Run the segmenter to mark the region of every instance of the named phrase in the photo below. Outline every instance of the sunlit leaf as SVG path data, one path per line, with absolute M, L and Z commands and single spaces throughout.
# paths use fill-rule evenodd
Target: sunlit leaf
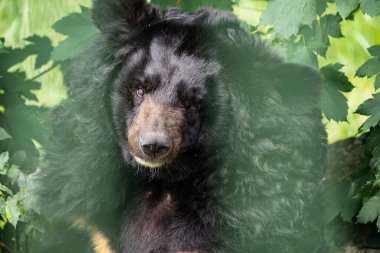
M 74 13 L 67 16 L 56 22 L 53 26 L 54 30 L 60 33 L 68 36 L 64 41 L 60 42 L 58 46 L 54 50 L 51 55 L 54 61 L 62 61 L 67 60 L 76 56 L 98 35 L 99 31 L 92 22 L 90 13 L 89 9 L 82 7 L 82 13 Z
M 370 53 L 371 55 L 375 57 L 380 58 L 380 45 L 375 45 L 367 49 Z
M 11 138 L 11 137 L 4 129 L 0 127 L 0 141 L 6 139 Z
M 13 195 L 12 191 L 7 187 L 4 185 L 0 183 L 0 191 L 1 191 L 10 195 Z
M 328 120 L 343 121 L 347 121 L 348 106 L 346 97 L 340 92 L 347 92 L 352 90 L 353 86 L 348 80 L 348 78 L 341 72 L 338 70 L 344 65 L 338 64 L 331 64 L 322 68 L 321 71 L 324 77 L 324 82 L 322 95 L 321 102 L 322 109 L 325 116 Z
M 343 18 L 345 18 L 350 15 L 349 14 L 357 8 L 359 4 L 359 0 L 336 0 L 337 9 L 339 13 L 342 17 Z
M 41 37 L 36 35 L 24 39 L 26 40 L 33 43 L 24 48 L 23 50 L 28 50 L 30 55 L 34 54 L 38 56 L 37 57 L 35 63 L 35 69 L 39 68 L 45 64 L 50 60 L 50 55 L 53 50 L 53 47 L 49 38 L 45 37 Z
M 363 223 L 372 222 L 376 219 L 377 219 L 380 213 L 380 193 L 378 193 L 366 201 L 363 205 L 363 206 L 359 212 L 358 217 L 357 215 L 358 221 L 358 222 Z
M 378 125 L 380 120 L 380 93 L 378 93 L 373 95 L 373 98 L 367 100 L 359 106 L 356 112 L 363 115 L 370 116 L 369 119 L 366 120 L 361 128 L 362 131 L 365 131 L 374 126 Z
M 347 196 L 349 193 L 351 182 L 347 180 L 343 180 L 345 181 L 340 181 L 336 182 L 328 188 L 325 191 L 323 195 L 324 203 L 324 219 L 326 223 L 330 222 L 331 221 L 337 216 L 338 216 L 345 204 Z
M 17 195 L 15 195 L 7 199 L 5 211 L 7 220 L 12 224 L 15 229 L 22 211 L 20 209 L 18 206 L 18 199 Z
M 376 78 L 374 83 L 375 89 L 379 89 L 380 87 L 380 74 L 377 74 Z
M 5 165 L 8 163 L 9 158 L 9 154 L 8 152 L 4 152 L 0 154 L 0 170 L 3 170 Z
M 380 60 L 376 58 L 372 58 L 367 61 L 361 66 L 359 68 L 356 72 L 356 76 L 363 77 L 370 77 L 380 72 Z
M 158 5 L 161 9 L 164 9 L 168 7 L 179 7 L 183 10 L 188 11 L 193 11 L 198 9 L 202 7 L 210 7 L 218 9 L 229 10 L 233 9 L 232 8 L 232 1 L 230 0 L 152 0 L 151 2 L 154 4 Z
M 360 0 L 360 6 L 364 13 L 365 13 L 371 16 L 375 16 L 380 15 L 380 1 L 378 0 Z
M 273 24 L 275 33 L 282 38 L 288 38 L 293 35 L 297 33 L 301 24 L 311 24 L 311 22 L 314 18 L 316 14 L 317 10 L 316 5 L 316 0 L 273 0 L 269 2 L 268 6 L 263 15 L 261 19 L 261 24 Z

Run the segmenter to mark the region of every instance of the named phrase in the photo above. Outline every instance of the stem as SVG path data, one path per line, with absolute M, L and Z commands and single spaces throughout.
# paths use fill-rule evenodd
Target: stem
M 2 242 L 0 240 L 0 248 L 4 249 L 6 252 L 13 253 L 13 251 L 6 245 Z
M 53 65 L 39 74 L 30 79 L 32 81 L 42 76 L 53 69 L 60 64 L 56 63 L 54 63 Z

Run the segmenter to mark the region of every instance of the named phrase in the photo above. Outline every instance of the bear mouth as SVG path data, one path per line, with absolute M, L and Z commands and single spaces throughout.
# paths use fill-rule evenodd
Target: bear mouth
M 139 164 L 145 167 L 153 169 L 159 168 L 164 166 L 167 163 L 163 160 L 161 160 L 149 161 L 145 160 L 137 156 L 133 156 L 134 160 Z

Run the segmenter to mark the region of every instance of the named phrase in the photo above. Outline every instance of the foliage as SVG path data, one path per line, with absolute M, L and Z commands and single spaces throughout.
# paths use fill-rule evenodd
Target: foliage
M 285 46 L 291 44 L 294 51 L 305 50 L 310 58 L 299 62 L 318 67 L 316 57 L 325 57 L 331 38 L 339 38 L 343 37 L 341 30 L 341 22 L 346 19 L 355 22 L 355 16 L 360 11 L 371 16 L 380 15 L 380 1 L 355 0 L 343 1 L 339 0 L 333 1 L 302 0 L 298 1 L 286 0 L 274 0 L 269 2 L 268 6 L 261 20 L 262 24 L 273 24 L 274 43 Z M 380 231 L 380 207 L 379 203 L 380 171 L 380 97 L 378 93 L 360 105 L 356 112 L 369 117 L 357 132 L 369 132 L 365 145 L 365 153 L 359 166 L 342 179 L 336 179 L 329 181 L 325 191 L 326 222 L 332 222 L 338 218 L 345 222 L 362 223 L 375 222 Z M 325 79 L 321 105 L 325 116 L 328 120 L 343 121 L 347 120 L 347 100 L 343 94 L 352 91 L 353 87 L 348 78 L 339 70 L 344 66 L 340 62 L 321 67 L 321 72 Z M 375 90 L 379 87 L 380 77 L 380 45 L 372 45 L 368 50 L 372 57 L 356 70 L 357 77 L 369 77 L 377 75 L 374 85 Z M 326 13 L 328 2 L 335 2 L 338 13 Z M 294 13 L 290 15 L 284 15 L 283 8 L 291 5 L 296 5 Z M 376 245 L 367 242 L 368 248 Z
M 40 83 L 32 79 L 27 79 L 25 73 L 17 69 L 17 65 L 26 59 L 31 56 L 35 56 L 35 68 L 38 69 L 46 65 L 50 58 L 50 53 L 53 48 L 49 39 L 45 37 L 33 36 L 26 39 L 29 43 L 25 47 L 13 49 L 5 46 L 2 40 L 0 46 L 0 165 L 0 229 L 8 232 L 0 235 L 1 240 L 4 244 L 2 247 L 15 252 L 23 252 L 27 247 L 27 237 L 32 235 L 36 232 L 31 224 L 28 220 L 29 214 L 27 215 L 29 194 L 27 191 L 29 178 L 29 174 L 37 169 L 39 161 L 40 153 L 35 143 L 44 143 L 44 139 L 46 132 L 42 124 L 37 117 L 43 109 L 29 103 L 38 99 L 33 92 L 41 87 Z
M 0 195 L 0 228 L 7 229 L 15 237 L 15 227 L 22 226 L 21 235 L 38 233 L 39 226 L 29 222 L 26 228 L 27 212 L 31 212 L 27 199 L 28 175 L 37 168 L 40 157 L 40 153 L 35 144 L 44 144 L 47 130 L 36 116 L 45 109 L 29 104 L 30 101 L 37 101 L 34 91 L 40 89 L 40 83 L 33 79 L 26 78 L 26 74 L 14 67 L 32 55 L 36 56 L 34 69 L 46 68 L 48 61 L 54 60 L 53 66 L 41 73 L 44 74 L 59 64 L 63 64 L 75 57 L 98 33 L 91 21 L 89 8 L 81 7 L 81 13 L 73 13 L 61 19 L 51 27 L 66 38 L 54 48 L 49 38 L 34 35 L 27 38 L 25 47 L 13 49 L 4 46 L 4 41 L 0 41 Z M 348 108 L 346 95 L 352 92 L 354 87 L 349 78 L 342 70 L 346 67 L 342 61 L 322 66 L 321 59 L 325 59 L 332 40 L 343 38 L 342 23 L 348 21 L 354 22 L 360 12 L 370 16 L 380 16 L 380 1 L 376 0 L 270 0 L 258 25 L 253 26 L 243 21 L 244 28 L 267 39 L 291 62 L 303 63 L 319 69 L 324 78 L 321 106 L 326 119 L 330 121 L 347 121 Z M 358 130 L 358 133 L 366 133 L 365 151 L 358 167 L 343 177 L 328 181 L 324 194 L 326 223 L 332 224 L 338 220 L 346 224 L 365 223 L 375 225 L 380 231 L 380 125 L 380 94 L 375 92 L 372 98 L 368 99 L 357 108 L 356 113 L 369 117 Z M 178 7 L 187 11 L 192 11 L 203 5 L 231 11 L 242 0 L 152 0 L 151 2 L 162 7 Z M 356 70 L 356 76 L 362 78 L 375 77 L 374 90 L 380 88 L 380 45 L 372 45 L 367 49 L 371 57 Z M 6 242 L 17 252 L 23 252 L 23 247 L 10 238 Z M 253 5 L 262 0 L 249 0 Z M 330 5 L 336 6 L 336 11 L 331 11 Z M 364 246 L 375 246 L 368 244 Z

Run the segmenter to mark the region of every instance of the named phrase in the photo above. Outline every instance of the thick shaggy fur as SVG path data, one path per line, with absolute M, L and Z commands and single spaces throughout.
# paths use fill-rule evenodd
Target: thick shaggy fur
M 94 21 L 102 32 L 102 36 L 72 64 L 66 76 L 68 99 L 53 112 L 54 129 L 51 146 L 47 148 L 47 166 L 39 175 L 41 212 L 50 218 L 61 235 L 52 239 L 54 252 L 77 252 L 91 252 L 91 247 L 85 246 L 86 237 L 78 236 L 66 238 L 62 228 L 70 235 L 75 232 L 65 225 L 83 217 L 107 237 L 115 252 L 132 253 L 174 253 L 185 252 L 210 253 L 287 252 L 291 253 L 324 252 L 319 194 L 319 186 L 323 173 L 325 139 L 318 102 L 321 81 L 318 73 L 307 67 L 286 63 L 257 38 L 248 34 L 239 27 L 239 22 L 229 13 L 206 9 L 193 13 L 184 13 L 174 9 L 161 12 L 141 0 L 99 0 L 94 3 Z M 158 161 L 144 156 L 139 147 L 139 137 L 144 130 L 155 127 L 173 139 L 173 147 L 167 156 Z

